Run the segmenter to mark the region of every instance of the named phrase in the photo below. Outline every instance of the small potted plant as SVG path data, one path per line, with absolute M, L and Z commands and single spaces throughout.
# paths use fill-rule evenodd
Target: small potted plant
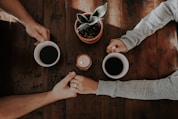
M 75 21 L 74 27 L 75 31 L 75 32 L 79 38 L 79 39 L 85 43 L 90 44 L 92 44 L 96 42 L 101 38 L 103 31 L 103 23 L 102 18 L 105 14 L 107 10 L 107 3 L 104 3 L 106 4 L 100 6 L 95 9 L 93 13 L 77 13 L 76 17 L 78 18 Z

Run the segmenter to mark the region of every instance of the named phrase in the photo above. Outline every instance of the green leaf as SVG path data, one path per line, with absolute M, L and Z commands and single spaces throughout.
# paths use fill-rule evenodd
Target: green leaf
M 99 17 L 94 16 L 90 16 L 90 21 L 89 25 L 93 25 L 102 19 Z
M 105 4 L 96 8 L 93 13 L 92 16 L 96 16 L 101 18 L 102 17 L 104 16 L 107 10 L 107 1 Z
M 81 31 L 89 27 L 90 26 L 89 23 L 84 23 L 80 25 L 77 29 L 79 31 Z
M 80 23 L 85 23 L 89 22 L 88 18 L 83 14 L 77 13 L 77 18 Z

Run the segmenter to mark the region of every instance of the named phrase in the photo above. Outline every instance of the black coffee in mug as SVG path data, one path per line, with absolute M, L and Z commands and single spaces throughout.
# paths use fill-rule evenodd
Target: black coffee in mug
M 122 61 L 118 58 L 114 57 L 112 57 L 108 59 L 105 64 L 105 68 L 107 72 L 111 75 L 117 75 L 121 73 L 123 69 L 123 65 Z
M 42 62 L 46 64 L 50 64 L 56 61 L 56 60 L 58 56 L 58 52 L 56 48 L 51 46 L 45 46 L 40 52 L 40 58 Z

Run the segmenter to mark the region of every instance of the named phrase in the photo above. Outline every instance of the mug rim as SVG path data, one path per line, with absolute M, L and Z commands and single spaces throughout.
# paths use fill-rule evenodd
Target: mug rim
M 123 77 L 124 76 L 125 76 L 129 69 L 129 64 L 128 60 L 123 54 L 119 53 L 111 53 L 107 55 L 106 55 L 103 60 L 102 65 L 103 72 L 110 78 L 114 79 L 118 79 Z M 123 65 L 123 70 L 121 71 L 122 72 L 117 75 L 112 75 L 107 72 L 105 68 L 105 64 L 108 59 L 113 57 L 118 58 L 122 61 Z
M 45 41 L 40 43 L 35 47 L 34 52 L 34 58 L 37 63 L 41 66 L 45 67 L 49 67 L 53 66 L 59 61 L 60 57 L 61 54 L 60 49 L 57 44 L 52 41 Z M 43 63 L 39 57 L 39 56 L 41 49 L 42 49 L 46 46 L 52 46 L 57 50 L 58 54 L 57 58 L 56 59 L 53 63 L 49 64 L 47 64 Z

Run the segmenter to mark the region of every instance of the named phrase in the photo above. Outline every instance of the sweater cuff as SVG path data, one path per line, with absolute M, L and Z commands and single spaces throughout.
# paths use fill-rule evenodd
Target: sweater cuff
M 133 47 L 132 43 L 129 41 L 129 39 L 124 36 L 123 35 L 120 39 L 125 45 L 127 49 L 127 51 L 131 50 Z
M 109 96 L 114 97 L 115 92 L 116 88 L 116 82 L 112 81 L 104 81 L 100 80 L 99 83 L 98 88 L 96 94 L 97 95 L 105 95 Z

